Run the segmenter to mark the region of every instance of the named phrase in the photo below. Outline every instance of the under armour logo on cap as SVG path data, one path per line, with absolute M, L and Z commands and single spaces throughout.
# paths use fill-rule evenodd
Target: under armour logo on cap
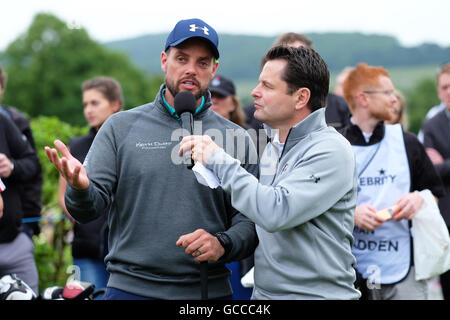
M 169 47 L 175 47 L 187 40 L 194 37 L 197 37 L 206 39 L 210 45 L 211 50 L 214 56 L 218 60 L 219 56 L 218 46 L 219 42 L 218 36 L 215 30 L 209 25 L 200 19 L 188 19 L 186 20 L 181 20 L 176 24 L 174 28 L 170 33 L 167 38 L 165 48 L 166 52 Z
M 189 25 L 190 28 L 189 31 L 194 32 L 198 29 L 203 30 L 203 31 L 205 35 L 209 35 L 209 30 L 206 26 L 202 27 L 198 27 L 194 24 Z
M 211 82 L 211 86 L 216 86 L 214 87 L 220 86 L 220 82 L 221 83 L 219 78 L 217 77 L 215 77 Z

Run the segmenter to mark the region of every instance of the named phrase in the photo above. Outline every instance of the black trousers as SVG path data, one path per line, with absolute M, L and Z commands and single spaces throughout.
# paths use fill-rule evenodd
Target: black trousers
M 450 270 L 445 273 L 440 275 L 440 280 L 443 296 L 444 300 L 450 300 Z M 449 228 L 449 234 L 450 232 L 450 226 L 446 226 Z
M 440 276 L 440 281 L 442 289 L 443 296 L 444 300 L 450 300 L 450 270 L 445 273 L 441 275 Z

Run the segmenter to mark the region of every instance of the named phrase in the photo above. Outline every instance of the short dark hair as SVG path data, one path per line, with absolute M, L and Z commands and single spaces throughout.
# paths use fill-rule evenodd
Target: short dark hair
M 288 85 L 288 94 L 291 94 L 303 87 L 309 88 L 311 95 L 308 105 L 312 112 L 320 108 L 325 107 L 329 88 L 329 83 L 330 75 L 327 65 L 320 55 L 314 49 L 307 47 L 300 47 L 298 48 L 282 46 L 277 46 L 270 49 L 263 59 L 263 66 L 267 61 L 281 59 L 287 62 L 282 78 Z
M 103 76 L 99 76 L 83 82 L 82 87 L 83 92 L 91 89 L 95 89 L 101 92 L 109 102 L 120 101 L 120 107 L 123 107 L 124 104 L 124 100 L 121 86 L 118 81 L 112 78 Z
M 288 32 L 288 33 L 281 34 L 275 41 L 273 45 L 273 47 L 281 45 L 285 45 L 285 46 L 289 45 L 289 44 L 297 41 L 301 42 L 306 46 L 312 48 L 313 44 L 312 40 L 307 36 L 306 35 L 292 32 Z

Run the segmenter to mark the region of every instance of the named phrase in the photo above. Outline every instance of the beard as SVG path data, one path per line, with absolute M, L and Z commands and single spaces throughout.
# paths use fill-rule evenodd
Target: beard
M 165 79 L 165 83 L 167 88 L 174 98 L 180 91 L 180 86 L 181 82 L 188 79 L 195 82 L 196 84 L 199 88 L 198 92 L 195 93 L 193 92 L 195 99 L 197 100 L 206 95 L 208 91 L 208 87 L 205 88 L 201 87 L 200 83 L 194 78 L 184 78 L 179 81 L 175 83 L 171 81 L 166 77 Z
M 389 107 L 386 107 L 386 108 L 375 110 L 372 111 L 372 115 L 376 118 L 381 121 L 391 121 L 395 120 L 395 116 L 396 117 L 392 111 Z

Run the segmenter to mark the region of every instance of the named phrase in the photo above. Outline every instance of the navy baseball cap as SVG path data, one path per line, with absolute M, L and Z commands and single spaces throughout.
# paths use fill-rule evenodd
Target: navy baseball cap
M 216 75 L 211 81 L 209 87 L 210 92 L 212 93 L 216 93 L 225 97 L 229 96 L 230 95 L 235 95 L 236 93 L 235 87 L 232 81 L 222 76 L 218 75 Z
M 186 20 L 181 20 L 176 24 L 174 28 L 170 33 L 167 38 L 165 46 L 165 52 L 170 47 L 174 47 L 187 40 L 194 37 L 199 37 L 203 38 L 207 40 L 211 43 L 211 47 L 214 56 L 217 60 L 219 58 L 219 54 L 218 47 L 219 41 L 218 36 L 215 30 L 209 25 L 200 19 L 188 19 Z

